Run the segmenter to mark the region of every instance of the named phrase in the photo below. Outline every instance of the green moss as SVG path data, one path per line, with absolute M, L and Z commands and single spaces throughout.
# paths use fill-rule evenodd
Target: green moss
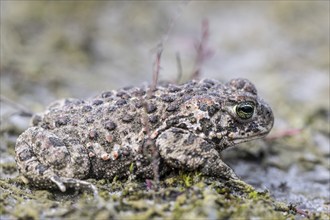
M 17 172 L 16 163 L 12 162 L 7 162 L 9 163 L 0 163 L 0 169 L 2 169 L 3 174 L 9 174 L 7 175 L 13 174 Z
M 248 219 L 257 216 L 262 216 L 269 219 L 287 219 L 294 218 L 301 215 L 295 208 L 283 203 L 279 203 L 273 200 L 267 191 L 261 193 L 242 181 L 233 181 L 221 182 L 202 177 L 197 173 L 181 173 L 178 175 L 174 175 L 159 182 L 158 190 L 148 190 L 145 181 L 122 181 L 88 180 L 98 187 L 99 191 L 99 196 L 95 198 L 88 192 L 82 192 L 69 191 L 65 193 L 57 191 L 31 190 L 18 179 L 6 180 L 0 180 L 1 191 L 2 191 L 0 199 L 2 203 L 0 207 L 1 215 L 8 213 L 17 218 L 24 218 L 37 219 L 44 215 L 53 218 L 59 217 L 72 218 L 111 218 L 140 219 L 163 218 L 167 219 L 225 218 L 229 218 L 233 219 L 238 218 Z M 317 215 L 310 214 L 316 219 L 327 217 L 324 213 Z M 49 210 L 57 210 L 53 213 Z

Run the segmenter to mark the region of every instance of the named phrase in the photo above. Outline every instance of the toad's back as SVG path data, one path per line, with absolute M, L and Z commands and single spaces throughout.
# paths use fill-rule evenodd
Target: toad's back
M 71 139 L 78 139 L 84 144 L 93 143 L 97 143 L 106 148 L 112 149 L 116 144 L 126 147 L 132 148 L 137 151 L 144 139 L 158 129 L 164 129 L 172 125 L 175 121 L 171 124 L 171 120 L 180 118 L 181 105 L 188 102 L 196 96 L 213 99 L 217 97 L 217 102 L 221 103 L 221 97 L 227 94 L 223 94 L 223 85 L 210 80 L 205 80 L 201 82 L 190 82 L 179 86 L 170 84 L 160 86 L 150 94 L 147 87 L 135 87 L 114 91 L 105 92 L 98 96 L 87 100 L 71 99 L 67 99 L 54 102 L 48 107 L 46 112 L 33 117 L 33 126 L 41 127 L 48 130 L 52 130 L 58 136 Z

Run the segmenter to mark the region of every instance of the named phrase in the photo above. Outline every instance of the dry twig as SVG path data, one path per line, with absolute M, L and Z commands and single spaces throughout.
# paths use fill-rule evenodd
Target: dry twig
M 207 59 L 208 59 L 213 55 L 213 51 L 208 47 L 208 43 L 210 34 L 209 29 L 209 21 L 206 19 L 205 18 L 202 22 L 202 28 L 201 26 L 202 32 L 201 38 L 200 40 L 196 42 L 195 47 L 196 51 L 196 55 L 194 67 L 191 77 L 191 79 L 199 79 L 201 75 L 202 71 L 202 67 Z
M 179 83 L 182 77 L 183 73 L 181 59 L 179 52 L 177 52 L 176 55 L 176 59 L 178 74 L 176 81 L 176 83 Z
M 156 185 L 156 189 L 159 182 L 159 153 L 157 148 L 154 142 L 150 139 L 151 133 L 151 129 L 149 124 L 147 111 L 148 101 L 152 99 L 153 94 L 156 89 L 160 72 L 161 66 L 161 60 L 162 54 L 164 50 L 164 44 L 167 42 L 171 32 L 178 18 L 181 14 L 183 6 L 182 8 L 181 6 L 175 15 L 170 21 L 167 29 L 160 42 L 157 46 L 156 49 L 155 61 L 153 62 L 152 75 L 152 82 L 147 92 L 145 100 L 141 100 L 143 104 L 144 108 L 143 122 L 145 131 L 147 138 L 145 146 L 147 147 L 151 147 L 152 155 L 153 159 L 152 163 L 154 178 L 154 182 Z M 149 183 L 149 189 L 151 186 L 149 181 Z

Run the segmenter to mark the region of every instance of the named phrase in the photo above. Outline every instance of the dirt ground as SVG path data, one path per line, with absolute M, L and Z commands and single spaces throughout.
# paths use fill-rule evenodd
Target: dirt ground
M 0 180 L 0 219 L 72 219 L 76 218 L 91 219 L 211 219 L 234 218 L 249 219 L 253 218 L 268 219 L 330 219 L 330 214 L 330 67 L 329 44 L 330 28 L 330 1 L 156 1 L 85 1 L 77 3 L 73 1 L 1 1 L 1 77 Z M 206 179 L 197 173 L 179 173 L 161 180 L 158 191 L 153 190 L 147 182 L 108 180 L 89 180 L 99 188 L 100 194 L 97 199 L 85 192 L 69 192 L 47 191 L 31 188 L 22 182 L 16 169 L 14 157 L 15 140 L 29 125 L 30 113 L 43 111 L 48 104 L 57 99 L 69 97 L 84 98 L 93 96 L 103 91 L 131 85 L 139 85 L 152 82 L 152 71 L 158 44 L 162 43 L 163 52 L 161 59 L 160 80 L 185 82 L 197 66 L 203 78 L 212 78 L 224 81 L 237 77 L 247 78 L 255 84 L 259 93 L 271 106 L 275 115 L 275 126 L 266 139 L 255 141 L 232 148 L 223 153 L 223 158 L 248 185 L 241 187 L 235 184 Z M 208 39 L 203 41 L 205 55 L 202 60 L 197 59 L 196 45 L 202 40 L 202 23 L 208 24 Z

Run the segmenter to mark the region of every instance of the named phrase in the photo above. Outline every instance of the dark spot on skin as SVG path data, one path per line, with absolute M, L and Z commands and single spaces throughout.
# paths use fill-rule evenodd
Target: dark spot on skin
M 205 93 L 203 94 L 207 93 L 208 89 L 209 88 L 202 87 L 199 89 L 199 93 L 201 94 Z
M 218 143 L 219 145 L 221 141 L 222 140 L 216 137 L 214 137 L 213 139 L 212 137 L 212 142 L 213 142 L 218 145 Z
M 77 119 L 73 119 L 71 122 L 71 123 L 73 126 L 77 126 L 78 124 L 78 120 Z
M 69 161 L 70 160 L 70 156 L 68 152 L 62 152 L 60 155 L 61 159 L 55 158 L 54 159 L 56 160 L 49 161 L 49 165 L 55 170 L 58 170 L 64 168 Z M 62 160 L 65 159 L 64 161 Z
M 212 163 L 216 163 L 216 161 L 218 161 L 220 159 L 218 155 L 213 155 L 210 159 L 211 162 L 212 160 Z
M 115 95 L 118 97 L 122 97 L 127 94 L 125 93 L 127 92 L 120 91 Z
M 46 123 L 41 124 L 41 127 L 45 129 L 52 129 L 53 128 L 52 124 L 51 126 L 49 122 L 44 122 Z
M 42 164 L 38 164 L 35 168 L 37 172 L 38 170 L 39 175 L 43 175 L 43 174 L 48 168 L 48 167 Z
M 173 147 L 171 148 L 166 148 L 166 152 L 164 153 L 168 154 L 171 154 L 172 153 L 174 148 Z
M 49 137 L 49 140 L 52 145 L 56 147 L 60 146 L 64 146 L 64 144 L 62 140 L 58 138 L 54 137 Z
M 24 150 L 20 153 L 19 154 L 18 156 L 20 161 L 25 161 L 31 158 L 33 155 L 30 150 L 26 149 Z
M 42 145 L 40 141 L 37 141 L 36 143 L 36 147 L 40 148 L 41 144 Z
M 133 92 L 132 94 L 135 96 L 142 96 L 146 94 L 147 93 L 143 90 L 139 89 L 139 90 Z
M 211 106 L 208 106 L 207 110 L 209 114 L 211 117 L 219 110 L 219 106 L 215 105 Z
M 90 112 L 92 109 L 92 107 L 88 105 L 87 106 L 83 106 L 82 108 L 82 112 Z
M 202 111 L 207 111 L 208 107 L 208 105 L 202 102 L 198 102 L 198 108 Z
M 28 164 L 27 167 L 26 165 L 24 170 L 26 171 L 24 172 L 28 172 L 28 171 L 30 167 Z
M 202 144 L 201 142 L 201 146 L 200 144 L 202 151 L 207 152 L 213 149 L 214 148 L 213 145 L 207 142 L 203 142 Z
M 130 151 L 126 150 L 121 151 L 122 155 L 125 156 L 129 156 L 130 155 Z
M 126 91 L 127 91 L 135 87 L 131 86 L 127 86 L 122 89 Z
M 98 99 L 94 99 L 96 100 L 93 100 L 92 105 L 99 105 L 103 104 L 103 101 Z
M 175 117 L 175 118 L 168 119 L 166 122 L 166 126 L 168 127 L 172 127 L 177 124 L 178 124 L 179 120 L 179 119 Z
M 178 108 L 178 104 L 176 103 L 171 103 L 166 109 L 166 111 L 171 112 L 176 111 Z
M 207 90 L 211 88 L 213 86 L 209 84 L 204 84 L 203 83 L 202 88 Z
M 208 79 L 205 79 L 204 78 L 203 83 L 210 84 L 212 86 L 216 83 L 212 80 Z
M 96 108 L 96 110 L 95 114 L 99 114 L 98 115 L 102 114 L 102 108 Z
M 175 98 L 166 94 L 161 96 L 161 100 L 165 102 L 172 102 L 176 99 Z
M 109 130 L 110 131 L 115 129 L 116 128 L 116 124 L 112 121 L 109 120 L 105 122 L 104 125 L 105 129 Z
M 87 148 L 89 152 L 94 152 L 94 150 L 93 145 L 88 145 Z
M 230 146 L 229 143 L 225 142 L 223 142 L 222 145 L 222 149 L 225 149 L 229 147 Z
M 76 164 L 76 165 L 81 166 L 83 166 L 85 161 L 84 161 L 82 157 L 77 157 Z M 89 171 L 85 170 L 85 174 L 86 173 Z
M 116 107 L 114 106 L 110 106 L 108 109 L 108 113 L 112 112 L 116 110 Z
M 111 91 L 107 91 L 101 94 L 102 99 L 103 98 L 107 98 L 112 96 L 113 94 Z
M 173 128 L 172 131 L 174 134 L 181 134 L 185 132 L 181 130 L 183 129 L 181 129 Z
M 65 125 L 67 125 L 70 121 L 69 117 L 67 116 L 62 116 L 58 118 L 57 118 L 55 122 L 55 126 L 58 127 Z
M 197 82 L 196 81 L 192 81 L 185 85 L 186 87 L 187 88 L 192 88 L 190 87 L 195 88 L 196 88 Z
M 157 106 L 152 103 L 147 103 L 146 108 L 147 113 L 152 113 L 156 111 L 157 107 Z
M 190 133 L 188 137 L 183 143 L 183 144 L 188 145 L 192 145 L 194 142 L 196 138 L 196 136 L 191 133 Z
M 168 88 L 168 91 L 171 92 L 177 92 L 181 90 L 179 87 L 175 86 L 172 85 L 172 86 Z
M 191 99 L 193 97 L 189 95 L 185 95 L 182 99 L 183 102 L 185 102 Z
M 192 93 L 194 91 L 193 88 L 187 88 L 186 90 L 185 88 L 185 93 Z
M 93 117 L 91 116 L 90 116 L 86 118 L 86 123 L 93 123 L 94 121 Z
M 230 126 L 225 129 L 227 132 L 232 132 L 236 133 L 237 131 L 237 127 L 233 126 Z
M 213 126 L 212 122 L 210 122 L 210 120 L 206 118 L 202 118 L 200 121 L 200 123 L 202 128 L 202 132 L 206 135 L 208 135 L 210 131 Z
M 129 99 L 131 96 L 126 93 L 127 92 L 120 91 L 115 95 L 118 97 L 120 97 L 124 99 Z
M 181 140 L 183 136 L 183 132 L 180 130 L 177 131 L 177 133 L 174 129 L 173 131 L 174 135 L 174 143 L 175 143 L 180 140 Z
M 74 105 L 78 105 L 84 102 L 84 101 L 77 99 L 65 99 L 64 102 L 64 106 Z
M 211 92 L 207 94 L 211 95 L 209 96 L 213 96 L 218 97 L 220 96 L 219 93 Z
M 81 143 L 80 139 L 70 139 L 69 141 L 70 145 L 79 145 Z M 82 149 L 84 148 L 79 148 Z
M 181 123 L 177 126 L 178 128 L 187 129 L 187 125 L 184 123 Z
M 216 124 L 216 130 L 217 132 L 221 132 L 225 130 L 224 129 L 221 124 Z
M 158 116 L 156 115 L 151 115 L 149 118 L 149 122 L 153 123 L 157 123 L 158 121 Z
M 253 123 L 250 123 L 246 131 L 248 132 L 253 131 L 251 132 L 258 133 L 259 132 L 258 125 L 256 123 L 252 122 Z
M 143 106 L 143 102 L 139 100 L 137 102 L 136 100 L 135 107 L 137 108 L 141 108 Z
M 167 135 L 164 133 L 160 136 L 164 139 L 167 139 Z
M 121 106 L 127 104 L 127 101 L 124 99 L 119 99 L 116 103 L 116 105 Z
M 128 114 L 127 114 L 123 116 L 122 119 L 123 122 L 128 123 L 132 121 L 133 121 L 134 117 L 132 115 Z

